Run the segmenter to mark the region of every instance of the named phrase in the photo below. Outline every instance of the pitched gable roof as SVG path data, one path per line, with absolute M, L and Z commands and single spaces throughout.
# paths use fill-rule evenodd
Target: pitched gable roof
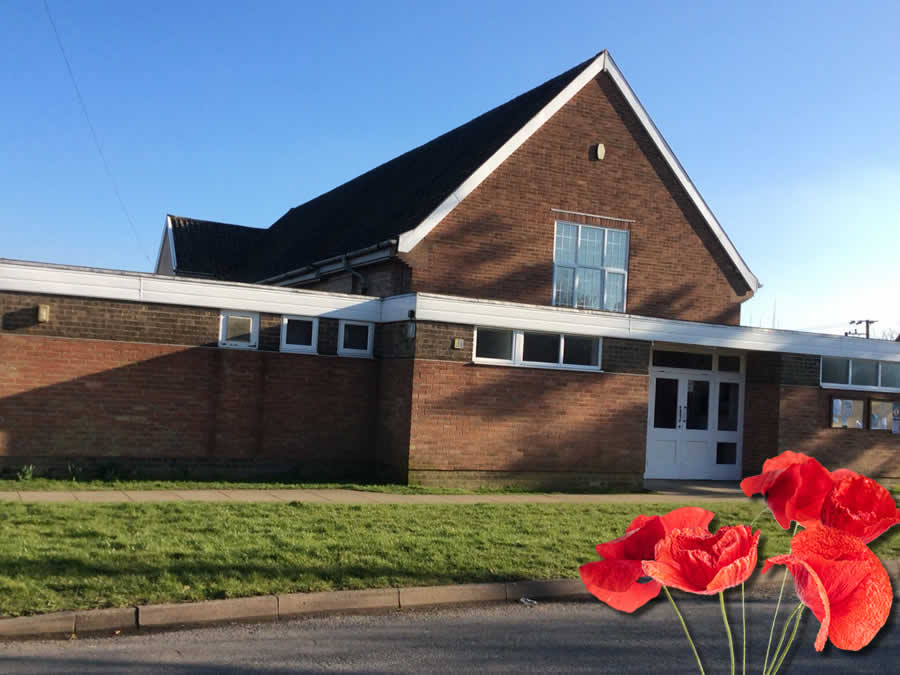
M 171 233 L 176 254 L 175 266 L 178 274 L 213 278 L 225 280 L 237 280 L 236 270 L 241 268 L 246 260 L 247 252 L 260 244 L 268 231 L 264 229 L 169 215 L 167 219 L 167 226 L 171 225 Z
M 220 269 L 220 278 L 251 282 L 269 282 L 327 259 L 390 242 L 400 252 L 408 252 L 435 228 L 447 215 L 553 115 L 602 71 L 609 75 L 749 289 L 755 292 L 760 284 L 734 246 L 606 50 L 558 76 L 455 129 L 283 214 L 267 231 L 255 230 L 258 234 L 248 235 L 246 257 L 230 254 L 231 244 L 223 244 L 225 259 L 204 261 L 204 267 Z M 175 240 L 180 270 L 182 255 Z M 216 242 L 212 230 L 203 235 Z M 225 240 L 234 237 L 222 229 Z M 202 244 L 199 234 L 195 244 Z
M 264 244 L 254 252 L 244 273 L 245 281 L 260 281 L 298 268 L 307 264 L 388 240 L 416 227 L 480 166 L 567 86 L 589 64 L 589 60 L 451 131 L 287 212 L 270 228 Z

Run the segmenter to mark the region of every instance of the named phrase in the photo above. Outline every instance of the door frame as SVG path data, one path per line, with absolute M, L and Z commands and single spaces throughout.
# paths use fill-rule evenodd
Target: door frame
M 645 448 L 645 478 L 662 479 L 705 480 L 740 480 L 742 473 L 744 409 L 746 390 L 746 361 L 745 352 L 707 349 L 678 345 L 654 344 L 651 354 L 649 374 L 647 424 L 647 438 Z M 683 421 L 679 416 L 676 429 L 655 430 L 654 424 L 657 378 L 678 379 L 677 404 L 679 412 L 686 403 L 688 380 L 693 379 L 710 381 L 707 430 L 698 437 L 698 430 L 685 430 Z M 712 370 L 680 368 L 667 366 L 652 366 L 654 350 L 712 354 Z M 720 387 L 723 382 L 738 383 L 737 431 L 719 431 L 718 426 L 718 406 Z M 652 442 L 660 439 L 675 441 L 674 462 L 683 466 L 684 472 L 650 465 L 656 454 L 651 447 Z M 678 454 L 690 440 L 701 440 L 705 436 L 709 445 L 709 455 L 702 467 L 691 468 L 692 462 L 678 462 Z M 736 447 L 735 464 L 716 464 L 717 443 L 734 442 Z M 720 356 L 736 356 L 740 358 L 739 372 L 718 370 Z

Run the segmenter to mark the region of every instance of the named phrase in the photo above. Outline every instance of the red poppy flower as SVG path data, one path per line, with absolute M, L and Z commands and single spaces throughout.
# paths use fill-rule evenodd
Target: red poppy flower
M 832 478 L 839 477 L 824 500 L 820 518 L 823 525 L 836 528 L 859 538 L 865 543 L 869 543 L 894 525 L 900 523 L 900 513 L 893 498 L 888 490 L 873 480 L 848 470 L 832 473 Z
M 629 613 L 633 612 L 657 596 L 661 587 L 655 582 L 640 583 L 639 579 L 643 576 L 641 564 L 643 560 L 653 560 L 656 544 L 670 532 L 678 528 L 706 528 L 716 514 L 694 506 L 676 509 L 663 516 L 638 516 L 629 525 L 624 536 L 597 546 L 597 551 L 605 560 L 584 564 L 579 569 L 582 579 L 589 591 L 597 598 L 615 609 Z
M 821 624 L 815 643 L 816 650 L 821 652 L 829 638 L 838 649 L 859 650 L 870 642 L 887 620 L 892 602 L 892 592 L 888 575 L 880 560 L 860 539 L 836 529 L 818 525 L 794 535 L 791 544 L 791 554 L 776 556 L 767 560 L 762 571 L 766 572 L 774 564 L 786 565 L 793 576 L 797 594 L 804 605 L 810 608 Z
M 657 545 L 655 560 L 643 561 L 643 572 L 663 585 L 702 595 L 711 595 L 744 582 L 753 572 L 757 562 L 757 547 L 761 531 L 752 534 L 748 526 L 721 527 L 714 535 L 700 528 L 689 528 L 673 531 Z
M 824 499 L 833 486 L 832 476 L 818 461 L 801 453 L 788 451 L 765 461 L 762 474 L 746 478 L 740 484 L 746 496 L 758 493 L 764 494 L 767 505 L 782 528 L 787 529 L 793 519 L 806 527 L 818 521 Z

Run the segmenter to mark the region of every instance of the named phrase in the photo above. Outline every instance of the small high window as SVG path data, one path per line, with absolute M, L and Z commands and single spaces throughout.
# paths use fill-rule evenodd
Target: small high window
M 281 330 L 281 351 L 303 353 L 316 353 L 318 337 L 318 319 L 309 317 L 293 316 L 283 316 Z
M 257 313 L 234 311 L 230 310 L 221 312 L 220 319 L 219 346 L 226 347 L 253 349 L 258 347 L 259 317 Z
M 374 329 L 374 323 L 341 320 L 339 325 L 338 346 L 338 354 L 344 356 L 371 357 L 373 353 Z
M 893 390 L 900 391 L 900 363 L 894 362 L 838 357 L 822 357 L 820 381 L 823 386 L 828 386 L 852 389 L 871 390 Z

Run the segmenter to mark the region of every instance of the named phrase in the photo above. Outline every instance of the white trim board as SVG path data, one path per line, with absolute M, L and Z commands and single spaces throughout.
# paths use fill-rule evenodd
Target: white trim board
M 756 292 L 761 284 L 757 278 L 750 270 L 700 194 L 607 51 L 603 51 L 567 86 L 467 178 L 419 224 L 399 236 L 397 250 L 402 253 L 409 252 L 439 224 L 450 212 L 470 194 L 498 167 L 520 147 L 549 119 L 601 72 L 606 71 L 620 91 L 669 166 L 752 291 Z
M 0 291 L 9 291 L 177 305 L 208 308 L 336 318 L 370 322 L 381 321 L 382 302 L 379 298 L 297 289 L 156 275 L 152 274 L 52 265 L 0 259 Z M 391 306 L 394 314 L 401 314 L 403 303 L 415 307 L 410 296 L 400 296 Z
M 896 342 L 834 336 L 793 331 L 710 324 L 597 311 L 502 302 L 426 294 L 416 294 L 416 319 L 478 326 L 624 338 L 652 342 L 674 343 L 719 348 L 848 357 L 900 362 L 900 346 Z

